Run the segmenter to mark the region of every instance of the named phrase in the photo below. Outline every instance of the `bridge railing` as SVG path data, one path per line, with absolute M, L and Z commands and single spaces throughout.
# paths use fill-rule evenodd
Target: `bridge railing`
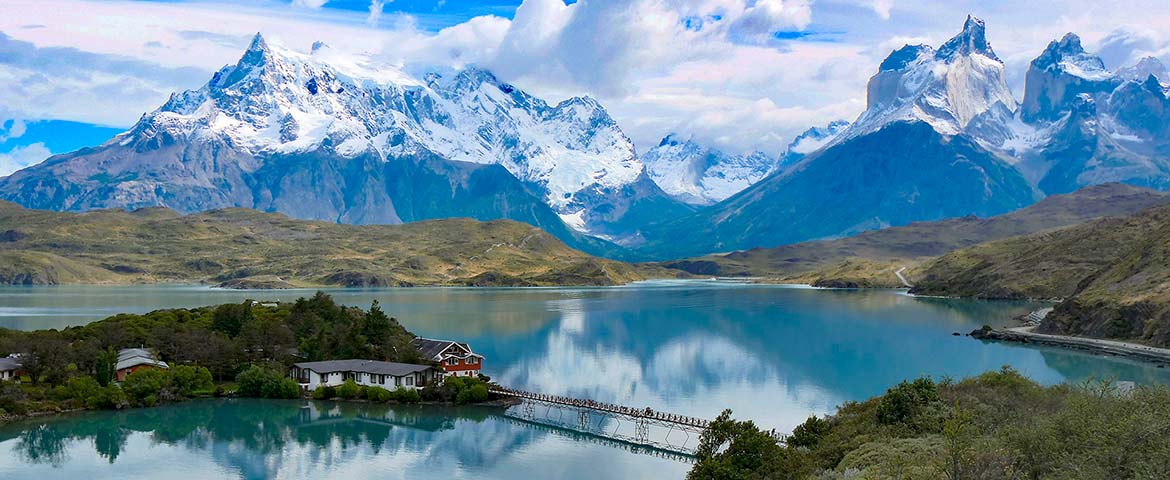
M 651 419 L 661 422 L 683 425 L 702 429 L 709 425 L 709 420 L 666 412 L 655 411 L 649 407 L 637 408 L 585 399 L 531 392 L 503 387 L 494 387 L 488 390 L 495 394 L 579 408 L 591 409 L 630 417 Z

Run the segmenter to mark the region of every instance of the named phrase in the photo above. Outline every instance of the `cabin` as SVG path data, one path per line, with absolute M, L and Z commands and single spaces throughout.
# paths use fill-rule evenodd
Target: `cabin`
M 445 374 L 453 376 L 478 376 L 482 368 L 484 357 L 474 352 L 468 344 L 447 340 L 442 340 L 423 338 L 415 338 L 411 343 L 420 353 L 424 359 L 439 363 Z
M 0 381 L 18 381 L 23 372 L 20 369 L 22 365 L 19 356 L 14 354 L 7 357 L 0 358 Z
M 118 359 L 115 368 L 117 381 L 121 382 L 125 381 L 126 377 L 135 372 L 146 369 L 160 369 L 164 370 L 169 369 L 169 365 L 159 360 L 155 357 L 154 353 L 149 350 L 141 348 L 129 348 L 118 351 Z
M 442 379 L 443 372 L 433 366 L 355 359 L 295 363 L 289 370 L 290 377 L 297 381 L 303 390 L 314 390 L 321 386 L 338 386 L 349 379 L 362 386 L 376 386 L 392 390 L 401 387 L 417 389 Z

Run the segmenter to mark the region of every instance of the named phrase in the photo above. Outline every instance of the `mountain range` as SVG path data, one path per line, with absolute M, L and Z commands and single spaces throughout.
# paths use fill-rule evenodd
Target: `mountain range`
M 991 46 L 983 20 L 968 16 L 960 33 L 936 48 L 926 45 L 908 45 L 890 53 L 867 84 L 867 110 L 820 148 L 726 200 L 686 216 L 648 226 L 642 231 L 644 242 L 635 247 L 646 256 L 663 259 L 789 244 L 809 240 L 843 237 L 864 231 L 924 221 L 967 216 L 991 217 L 1027 206 L 1048 195 L 1071 192 L 1084 186 L 1112 182 L 1166 189 L 1170 184 L 1167 90 L 1161 79 L 1167 78 L 1165 67 L 1154 58 L 1115 72 L 1106 71 L 1100 58 L 1085 52 L 1075 34 L 1051 43 L 1029 68 L 1023 102 L 1016 101 L 1007 85 L 1004 65 Z
M 416 78 L 394 69 L 375 68 L 317 43 L 309 54 L 271 46 L 258 34 L 237 63 L 222 68 L 200 89 L 175 94 L 160 108 L 143 116 L 132 128 L 101 145 L 57 156 L 0 180 L 0 197 L 31 208 L 71 211 L 166 206 L 184 214 L 226 207 L 245 207 L 303 218 L 353 224 L 392 224 L 442 218 L 513 219 L 534 225 L 587 252 L 621 258 L 666 259 L 840 237 L 890 226 L 972 215 L 987 217 L 1029 206 L 1044 197 L 1110 181 L 1167 190 L 1170 186 L 1170 106 L 1166 68 L 1154 58 L 1111 72 L 1071 34 L 1052 42 L 1028 69 L 1023 99 L 1017 102 L 1007 85 L 1004 65 L 992 48 L 984 21 L 968 16 L 960 32 L 940 46 L 908 45 L 890 53 L 867 84 L 867 109 L 855 120 L 811 128 L 779 153 L 729 153 L 675 134 L 640 154 L 598 101 L 578 96 L 552 105 L 477 68 Z
M 619 239 L 647 217 L 684 213 L 690 208 L 669 198 L 645 173 L 630 141 L 600 104 L 588 97 L 573 97 L 554 106 L 500 81 L 483 69 L 469 68 L 448 77 L 430 75 L 420 81 L 394 70 L 372 69 L 334 53 L 327 45 L 317 44 L 309 55 L 271 46 L 258 34 L 238 62 L 220 69 L 203 88 L 173 95 L 163 106 L 143 116 L 134 127 L 99 146 L 51 158 L 44 163 L 16 173 L 0 182 L 0 196 L 29 207 L 62 210 L 164 206 L 188 213 L 223 207 L 245 207 L 285 213 L 292 217 L 358 224 L 392 224 L 445 217 L 510 218 L 536 225 L 582 248 L 591 246 L 577 232 Z

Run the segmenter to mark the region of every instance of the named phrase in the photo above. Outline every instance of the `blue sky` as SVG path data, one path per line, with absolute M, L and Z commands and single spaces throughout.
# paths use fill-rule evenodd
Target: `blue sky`
M 476 65 L 490 69 L 502 79 L 553 102 L 575 95 L 591 95 L 603 103 L 641 150 L 673 132 L 731 151 L 779 153 L 791 138 L 808 127 L 840 119 L 852 120 L 864 109 L 866 82 L 889 51 L 908 43 L 939 44 L 958 31 L 968 12 L 986 19 L 992 44 L 1004 62 L 1011 87 L 1020 95 L 1028 63 L 1051 41 L 1070 31 L 1081 35 L 1087 48 L 1101 52 L 1109 67 L 1122 66 L 1148 54 L 1170 61 L 1170 14 L 1163 0 L 950 0 L 579 0 L 168 0 L 4 0 L 0 17 L 0 175 L 53 154 L 98 143 L 165 102 L 170 93 L 201 87 L 215 70 L 237 60 L 253 34 L 261 31 L 270 42 L 306 52 L 317 39 L 368 63 L 413 74 Z

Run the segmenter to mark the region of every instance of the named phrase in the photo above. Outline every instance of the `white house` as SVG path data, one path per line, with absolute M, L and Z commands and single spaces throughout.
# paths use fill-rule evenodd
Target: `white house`
M 290 377 L 296 380 L 302 389 L 313 390 L 320 386 L 337 386 L 350 379 L 360 385 L 381 387 L 391 390 L 401 387 L 416 389 L 431 383 L 442 377 L 442 372 L 432 366 L 355 359 L 295 363 L 290 370 Z
M 420 353 L 424 359 L 439 363 L 447 375 L 472 377 L 478 375 L 482 369 L 484 357 L 472 350 L 469 344 L 447 340 L 428 339 L 419 337 L 413 340 L 412 344 Z
M 10 356 L 0 358 L 0 381 L 13 381 L 19 379 L 21 372 L 20 370 L 21 364 L 19 357 L 15 354 Z

